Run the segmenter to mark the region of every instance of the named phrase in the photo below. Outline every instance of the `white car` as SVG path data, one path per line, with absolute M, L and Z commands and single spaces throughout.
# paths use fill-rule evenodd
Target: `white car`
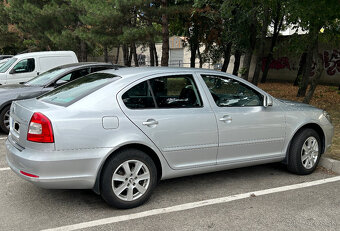
M 20 83 L 25 82 L 35 77 L 40 74 L 58 66 L 68 64 L 75 63 L 79 63 L 76 54 L 72 51 L 47 51 L 43 52 L 36 52 L 21 54 L 15 56 L 11 58 L 4 64 L 0 68 L 0 85 L 9 84 L 16 84 Z

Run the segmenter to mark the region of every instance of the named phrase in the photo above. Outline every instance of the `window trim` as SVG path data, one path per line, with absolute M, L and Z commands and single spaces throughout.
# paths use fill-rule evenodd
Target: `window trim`
M 141 110 L 159 110 L 161 109 L 166 110 L 173 109 L 177 110 L 182 109 L 195 109 L 204 108 L 205 106 L 204 101 L 202 97 L 202 91 L 200 91 L 199 86 L 200 85 L 199 80 L 195 79 L 197 76 L 195 72 L 184 72 L 182 73 L 174 73 L 156 74 L 142 77 L 124 87 L 117 95 L 117 99 L 119 99 L 119 103 L 123 105 L 127 110 L 134 110 L 132 111 Z M 193 82 L 195 85 L 199 99 L 201 103 L 201 106 L 193 107 L 180 107 L 168 108 L 158 107 L 158 105 L 155 98 L 153 90 L 149 81 L 153 79 L 165 77 L 171 77 L 175 78 L 178 77 L 182 77 L 185 76 L 190 76 L 191 79 L 192 77 Z M 131 89 L 144 81 L 147 81 L 155 106 L 154 108 L 130 108 L 126 106 L 122 98 L 122 97 L 125 93 Z
M 251 86 L 248 81 L 242 79 L 238 79 L 238 77 L 236 76 L 232 76 L 215 73 L 203 72 L 197 72 L 201 79 L 201 83 L 203 84 L 209 98 L 209 101 L 214 104 L 211 105 L 220 109 L 225 108 L 243 108 L 260 107 L 264 107 L 264 97 L 268 96 L 267 95 L 264 91 L 256 87 Z M 261 105 L 251 106 L 223 106 L 218 106 L 213 98 L 211 93 L 208 87 L 203 78 L 203 76 L 213 76 L 218 77 L 224 79 L 230 79 L 236 81 L 245 86 L 245 87 L 254 91 L 260 95 L 262 96 L 262 103 Z

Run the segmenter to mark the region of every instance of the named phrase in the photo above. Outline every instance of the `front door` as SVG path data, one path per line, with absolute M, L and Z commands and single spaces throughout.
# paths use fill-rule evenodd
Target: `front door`
M 23 82 L 25 82 L 31 79 L 37 75 L 37 69 L 36 65 L 35 60 L 34 58 L 27 58 L 29 59 L 24 59 L 20 61 L 12 68 L 7 76 L 6 84 L 17 84 Z
M 218 140 L 216 120 L 213 112 L 206 99 L 201 96 L 202 89 L 195 82 L 194 75 L 175 75 L 154 77 L 139 81 L 127 90 L 118 95 L 118 99 L 124 112 L 131 121 L 150 138 L 161 151 L 172 168 L 176 169 L 191 168 L 216 164 Z
M 219 146 L 217 164 L 226 164 L 239 163 L 251 161 L 257 161 L 273 159 L 282 157 L 283 148 L 285 136 L 285 122 L 284 115 L 280 107 L 275 105 L 268 107 L 263 107 L 263 95 L 250 86 L 237 80 L 223 76 L 213 75 L 201 75 L 208 88 L 210 93 L 214 111 L 215 111 L 219 134 Z

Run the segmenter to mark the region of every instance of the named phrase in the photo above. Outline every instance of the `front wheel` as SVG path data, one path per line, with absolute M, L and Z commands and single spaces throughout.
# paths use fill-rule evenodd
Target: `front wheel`
M 304 129 L 296 135 L 292 141 L 289 153 L 288 169 L 292 172 L 297 174 L 304 175 L 312 173 L 316 168 L 320 159 L 321 153 L 321 143 L 320 138 L 318 134 L 315 130 L 311 129 Z
M 9 105 L 5 107 L 4 107 L 0 114 L 0 126 L 3 131 L 7 134 L 9 133 L 10 124 L 9 120 L 10 122 L 10 105 Z
M 142 151 L 134 149 L 127 149 L 118 152 L 110 158 L 107 161 L 104 166 L 101 179 L 101 196 L 111 206 L 118 208 L 126 209 L 136 207 L 144 203 L 149 199 L 154 188 L 157 182 L 157 169 L 152 159 Z

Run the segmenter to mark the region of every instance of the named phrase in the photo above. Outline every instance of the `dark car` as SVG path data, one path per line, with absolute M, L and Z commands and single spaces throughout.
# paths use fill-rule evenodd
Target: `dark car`
M 50 70 L 34 78 L 27 82 L 22 84 L 4 85 L 0 86 L 0 127 L 4 132 L 9 133 L 9 112 L 12 101 L 17 100 L 26 99 L 36 97 L 42 94 L 50 91 L 68 82 L 91 73 L 107 69 L 113 69 L 117 67 L 113 64 L 103 63 L 72 63 L 74 64 L 63 65 Z

